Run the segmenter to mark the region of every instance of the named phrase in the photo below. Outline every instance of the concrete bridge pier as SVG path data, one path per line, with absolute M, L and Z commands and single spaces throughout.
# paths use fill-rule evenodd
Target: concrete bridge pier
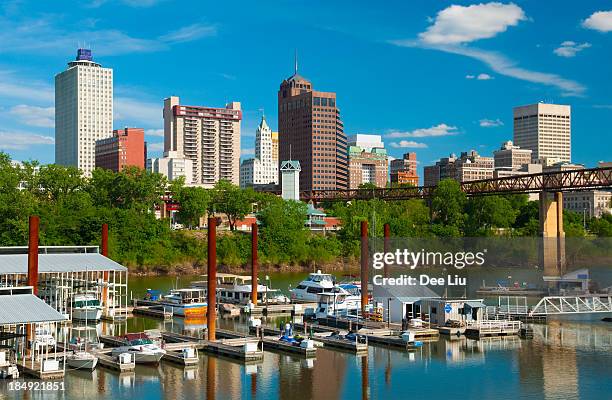
M 542 243 L 540 251 L 540 264 L 544 270 L 544 276 L 559 277 L 565 274 L 566 270 L 565 247 L 565 234 L 563 226 L 563 192 L 558 192 L 550 193 L 542 191 L 539 196 L 539 208 L 540 230 L 542 238 Z

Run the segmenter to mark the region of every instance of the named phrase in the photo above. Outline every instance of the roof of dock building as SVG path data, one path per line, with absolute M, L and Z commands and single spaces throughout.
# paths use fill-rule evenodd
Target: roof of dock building
M 61 314 L 32 293 L 32 287 L 21 287 L 19 288 L 3 288 L 0 292 L 0 326 L 5 325 L 15 325 L 31 323 L 52 322 L 63 321 L 67 319 Z
M 116 262 L 98 253 L 98 246 L 41 246 L 39 249 L 38 269 L 40 273 L 55 273 L 95 271 L 109 271 L 126 272 L 127 268 Z M 27 247 L 0 247 L 0 275 L 7 274 L 27 274 L 28 266 L 28 260 Z

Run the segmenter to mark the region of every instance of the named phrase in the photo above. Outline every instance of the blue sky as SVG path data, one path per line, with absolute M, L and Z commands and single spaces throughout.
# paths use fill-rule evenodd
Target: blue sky
M 442 1 L 239 1 L 231 2 L 140 0 L 52 1 L 3 1 L 0 7 L 0 149 L 20 160 L 37 159 L 44 163 L 54 162 L 53 79 L 75 55 L 79 43 L 86 43 L 93 49 L 95 61 L 114 69 L 115 101 L 115 127 L 134 126 L 146 128 L 151 154 L 159 154 L 163 140 L 161 111 L 163 98 L 177 94 L 186 105 L 222 106 L 229 101 L 242 101 L 244 112 L 242 144 L 244 157 L 252 154 L 255 129 L 263 108 L 273 130 L 277 125 L 276 94 L 281 81 L 293 73 L 293 51 L 298 50 L 300 73 L 311 80 L 316 90 L 335 91 L 347 134 L 362 133 L 382 134 L 391 155 L 399 158 L 405 151 L 416 151 L 422 167 L 445 155 L 475 149 L 486 156 L 512 137 L 512 107 L 542 101 L 572 105 L 572 161 L 594 166 L 598 160 L 612 160 L 612 81 L 610 77 L 612 30 L 612 6 L 609 1 L 556 1 L 554 7 L 543 1 L 488 2 Z

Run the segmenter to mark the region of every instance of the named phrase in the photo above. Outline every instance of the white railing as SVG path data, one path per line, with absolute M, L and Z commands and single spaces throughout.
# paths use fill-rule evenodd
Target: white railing
M 551 296 L 542 298 L 533 308 L 529 313 L 533 315 L 566 314 L 577 313 L 589 313 L 612 312 L 612 296 L 602 296 L 587 295 L 583 296 Z
M 521 321 L 501 320 L 483 320 L 479 321 L 468 321 L 467 328 L 470 329 L 477 329 L 481 334 L 486 333 L 515 333 L 519 331 L 522 325 Z

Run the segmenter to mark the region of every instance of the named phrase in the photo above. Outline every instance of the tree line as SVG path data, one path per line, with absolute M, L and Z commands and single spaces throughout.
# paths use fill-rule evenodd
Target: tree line
M 390 202 L 375 200 L 323 204 L 328 215 L 339 217 L 342 226 L 339 232 L 313 233 L 306 229 L 307 207 L 304 203 L 284 200 L 274 195 L 241 188 L 222 180 L 214 188 L 184 187 L 181 181 L 168 182 L 164 176 L 135 168 L 127 168 L 118 173 L 96 168 L 90 178 L 84 178 L 77 168 L 54 165 L 40 165 L 34 161 L 15 166 L 7 154 L 0 153 L 0 246 L 27 245 L 28 215 L 39 215 L 41 219 L 40 245 L 99 245 L 101 224 L 108 223 L 110 230 L 110 257 L 134 270 L 151 270 L 170 271 L 177 265 L 206 266 L 205 234 L 195 229 L 206 216 L 224 216 L 230 229 L 220 232 L 218 240 L 218 260 L 221 265 L 235 267 L 247 265 L 250 254 L 250 240 L 248 234 L 236 230 L 236 222 L 256 212 L 260 235 L 260 262 L 265 265 L 354 264 L 359 256 L 359 225 L 362 220 L 370 221 L 370 236 L 382 237 L 383 224 L 389 223 L 394 237 L 444 237 L 501 235 L 514 236 L 539 236 L 538 202 L 529 202 L 526 195 L 491 196 L 467 198 L 454 180 L 441 181 L 431 199 Z M 566 236 L 612 236 L 612 217 L 588 218 L 584 230 L 582 214 L 564 211 Z M 161 197 L 169 192 L 181 204 L 176 218 L 188 229 L 172 231 L 169 220 L 156 218 L 154 210 L 161 206 Z

